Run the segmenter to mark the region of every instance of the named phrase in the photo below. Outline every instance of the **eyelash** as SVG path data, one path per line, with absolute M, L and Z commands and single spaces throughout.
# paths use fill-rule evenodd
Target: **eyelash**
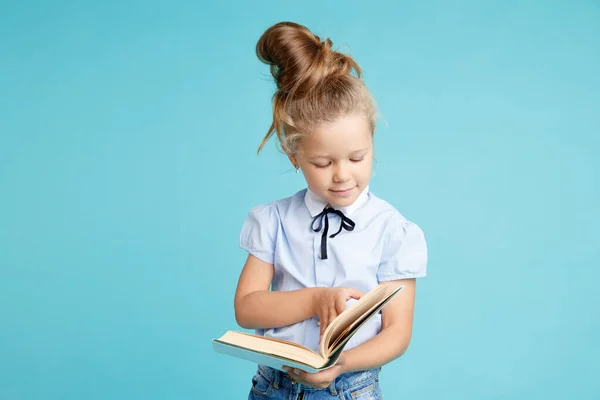
M 332 163 L 329 163 L 325 165 L 315 164 L 313 165 L 318 168 L 326 168 Z M 362 162 L 364 159 L 364 157 L 363 157 L 359 159 L 350 159 L 351 162 L 355 163 Z

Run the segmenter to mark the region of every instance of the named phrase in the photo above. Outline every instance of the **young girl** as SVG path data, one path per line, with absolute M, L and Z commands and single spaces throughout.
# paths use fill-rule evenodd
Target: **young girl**
M 257 57 L 269 65 L 277 86 L 273 101 L 273 122 L 259 149 L 275 134 L 297 172 L 302 171 L 308 187 L 289 197 L 252 208 L 245 222 L 240 237 L 240 244 L 249 254 L 240 276 L 235 298 L 236 320 L 241 327 L 256 330 L 257 334 L 292 341 L 316 350 L 321 336 L 328 325 L 350 303 L 382 282 L 391 289 L 404 284 L 404 290 L 352 337 L 335 367 L 313 374 L 286 368 L 284 372 L 260 365 L 252 381 L 249 399 L 378 399 L 382 397 L 378 377 L 381 366 L 402 355 L 407 348 L 411 337 L 415 292 L 415 278 L 426 276 L 427 250 L 422 230 L 369 190 L 373 155 L 373 135 L 375 130 L 376 106 L 361 78 L 361 69 L 352 58 L 333 50 L 330 39 L 322 41 L 305 27 L 294 23 L 284 22 L 270 27 L 257 42 Z

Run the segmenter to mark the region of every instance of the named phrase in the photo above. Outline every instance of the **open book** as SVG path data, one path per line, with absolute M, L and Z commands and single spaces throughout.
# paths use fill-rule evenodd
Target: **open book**
M 362 325 L 381 310 L 404 286 L 399 287 L 389 293 L 384 285 L 378 285 L 341 313 L 332 321 L 325 331 L 321 340 L 320 349 L 318 353 L 304 346 L 288 341 L 246 333 L 232 331 L 228 331 L 221 337 L 212 341 L 214 351 L 282 370 L 283 365 L 313 373 L 323 370 L 335 365 L 349 339 L 353 336 Z

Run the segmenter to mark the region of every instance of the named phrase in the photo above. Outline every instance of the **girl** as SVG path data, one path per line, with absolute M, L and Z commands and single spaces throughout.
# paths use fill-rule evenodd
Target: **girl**
M 426 276 L 427 250 L 422 230 L 369 190 L 373 156 L 373 135 L 375 130 L 376 106 L 361 78 L 361 69 L 351 57 L 333 50 L 330 39 L 322 41 L 305 27 L 291 22 L 281 22 L 267 29 L 257 43 L 257 57 L 269 65 L 277 86 L 273 101 L 273 122 L 259 149 L 275 134 L 297 173 L 301 170 L 308 186 L 292 196 L 252 208 L 244 224 L 240 237 L 240 246 L 249 253 L 239 279 L 235 300 L 236 320 L 241 327 L 255 330 L 259 334 L 295 342 L 316 350 L 321 336 L 329 323 L 351 303 L 380 283 L 393 288 L 404 284 L 404 290 L 376 316 L 360 329 L 347 345 L 337 364 L 330 369 L 314 374 L 288 369 L 284 372 L 259 365 L 250 390 L 249 399 L 343 399 L 382 398 L 378 376 L 381 366 L 402 355 L 407 348 L 411 337 L 415 292 L 415 278 Z

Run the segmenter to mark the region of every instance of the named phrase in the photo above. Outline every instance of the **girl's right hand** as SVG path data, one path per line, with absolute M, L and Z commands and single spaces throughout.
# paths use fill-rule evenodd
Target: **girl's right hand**
M 320 288 L 320 290 L 315 293 L 314 304 L 316 314 L 319 318 L 320 332 L 320 339 L 322 337 L 329 324 L 341 313 L 346 309 L 346 302 L 352 298 L 359 300 L 365 293 L 350 287 L 336 287 L 334 288 Z

